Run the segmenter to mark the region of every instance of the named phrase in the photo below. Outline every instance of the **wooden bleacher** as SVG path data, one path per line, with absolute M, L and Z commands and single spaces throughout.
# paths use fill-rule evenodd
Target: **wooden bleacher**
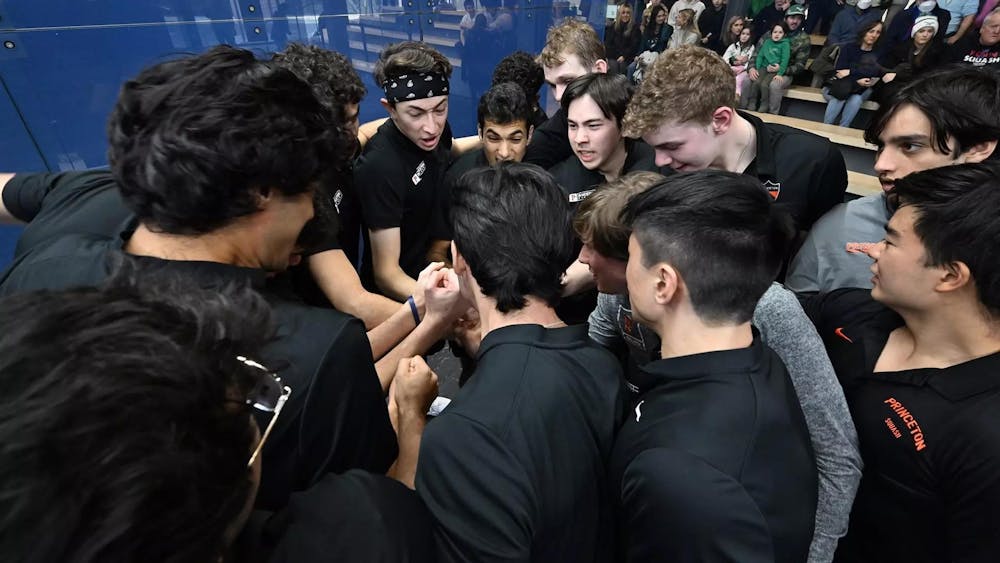
M 811 46 L 821 47 L 825 44 L 826 40 L 826 36 L 818 35 L 812 34 L 814 35 L 810 35 Z
M 799 100 L 817 102 L 824 105 L 828 103 L 823 97 L 820 89 L 806 86 L 801 86 L 793 85 L 788 90 L 785 97 Z M 864 101 L 861 106 L 862 109 L 877 110 L 880 104 L 872 101 Z

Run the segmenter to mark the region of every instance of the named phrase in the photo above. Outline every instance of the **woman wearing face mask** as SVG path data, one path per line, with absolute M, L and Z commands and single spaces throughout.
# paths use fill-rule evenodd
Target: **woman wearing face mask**
M 909 8 L 901 11 L 893 18 L 883 38 L 883 42 L 889 50 L 910 41 L 912 28 L 917 18 L 923 16 L 932 16 L 937 19 L 939 32 L 935 36 L 933 41 L 944 44 L 944 31 L 948 28 L 951 18 L 950 12 L 938 6 L 936 0 L 921 0 Z
M 919 16 L 911 29 L 911 39 L 886 53 L 879 63 L 884 67 L 891 70 L 883 76 L 882 80 L 876 89 L 875 98 L 880 104 L 890 100 L 900 88 L 920 75 L 946 62 L 946 50 L 943 44 L 935 39 L 940 33 L 938 21 L 933 15 Z
M 831 125 L 839 118 L 838 125 L 849 128 L 861 106 L 872 94 L 872 88 L 885 73 L 878 62 L 879 54 L 877 47 L 882 31 L 882 22 L 876 21 L 868 24 L 859 32 L 857 45 L 848 45 L 842 49 L 835 68 L 835 78 L 828 86 L 823 88 L 823 96 L 828 102 L 823 122 Z

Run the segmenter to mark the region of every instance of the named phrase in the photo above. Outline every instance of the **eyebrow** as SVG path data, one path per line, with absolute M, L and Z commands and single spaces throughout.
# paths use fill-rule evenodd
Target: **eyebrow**
M 484 134 L 490 134 L 502 137 L 505 135 L 491 128 L 487 128 Z M 507 137 L 511 137 L 515 135 L 523 135 L 526 133 L 522 130 L 518 129 L 510 133 Z
M 407 108 L 407 111 L 415 110 L 422 113 L 430 111 L 434 111 L 442 108 L 442 106 L 447 105 L 448 99 L 446 98 L 434 106 L 430 108 L 424 108 L 417 106 L 412 106 L 409 108 Z
M 899 238 L 900 235 L 898 231 L 892 227 L 888 225 L 886 227 L 886 238 L 891 237 L 895 238 Z
M 897 144 L 919 142 L 928 143 L 930 140 L 929 136 L 920 134 L 913 134 L 909 135 L 904 135 L 892 137 L 886 142 L 893 144 Z

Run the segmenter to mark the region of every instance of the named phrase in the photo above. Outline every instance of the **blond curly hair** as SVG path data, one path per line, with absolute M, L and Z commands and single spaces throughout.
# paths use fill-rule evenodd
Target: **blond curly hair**
M 720 107 L 735 108 L 735 77 L 730 67 L 717 53 L 696 45 L 688 45 L 665 51 L 658 56 L 649 69 L 628 107 L 623 122 L 624 135 L 631 137 L 638 137 L 655 130 L 665 123 L 694 123 L 705 125 L 711 123 L 714 112 Z
M 546 42 L 536 61 L 544 67 L 553 68 L 566 62 L 566 55 L 575 54 L 586 68 L 591 68 L 600 60 L 606 59 L 604 45 L 591 25 L 583 21 L 572 19 L 568 19 L 563 22 L 549 29 L 546 38 Z

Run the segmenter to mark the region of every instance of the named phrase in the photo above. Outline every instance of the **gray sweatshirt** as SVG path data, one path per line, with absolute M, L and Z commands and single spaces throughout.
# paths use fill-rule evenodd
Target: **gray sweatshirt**
M 814 450 L 818 473 L 818 494 L 814 536 L 810 548 L 809 563 L 832 562 L 838 539 L 846 533 L 851 509 L 861 476 L 862 465 L 857 436 L 845 398 L 821 339 L 792 292 L 775 283 L 764 294 L 756 307 L 752 322 L 758 329 L 763 340 L 785 363 L 803 411 Z M 589 336 L 597 342 L 613 350 L 626 344 L 632 361 L 640 365 L 659 358 L 660 340 L 656 333 L 634 320 L 628 296 L 599 293 L 597 307 L 589 317 Z

